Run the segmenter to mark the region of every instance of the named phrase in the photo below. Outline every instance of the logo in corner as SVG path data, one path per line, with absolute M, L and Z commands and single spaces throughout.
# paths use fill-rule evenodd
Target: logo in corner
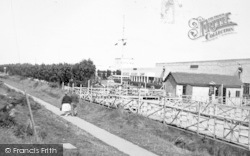
M 232 14 L 230 12 L 228 13 L 222 14 L 206 19 L 205 19 L 201 17 L 191 19 L 188 24 L 191 29 L 188 33 L 188 37 L 193 40 L 203 37 L 208 41 L 219 37 L 220 36 L 232 33 L 235 31 L 234 28 L 237 24 L 231 21 L 232 20 L 228 17 Z

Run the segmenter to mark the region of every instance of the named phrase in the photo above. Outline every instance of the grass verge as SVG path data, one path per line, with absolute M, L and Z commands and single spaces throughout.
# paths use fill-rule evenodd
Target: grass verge
M 132 142 L 144 148 L 160 155 L 190 155 L 208 156 L 212 155 L 221 156 L 245 156 L 250 155 L 248 151 L 226 144 L 219 142 L 215 141 L 186 132 L 174 129 L 174 128 L 166 126 L 161 123 L 154 121 L 138 115 L 125 112 L 121 109 L 108 109 L 100 105 L 82 101 L 79 107 L 79 117 L 104 129 L 114 134 Z M 60 106 L 60 98 L 64 93 L 59 89 L 52 89 L 45 85 L 34 85 L 37 87 L 33 87 L 35 82 L 28 80 L 22 80 L 23 85 L 20 83 L 20 79 L 13 77 L 3 80 L 7 83 L 21 89 L 24 85 L 24 89 L 31 94 L 48 102 L 58 107 Z
M 47 144 L 70 143 L 78 148 L 75 150 L 64 150 L 64 156 L 75 155 L 80 156 L 84 155 L 117 156 L 121 156 L 126 155 L 112 147 L 107 145 L 101 141 L 75 126 L 60 117 L 55 115 L 43 107 L 36 103 L 30 98 L 30 102 L 32 107 L 38 138 L 37 140 L 32 133 L 29 128 L 29 115 L 28 108 L 25 102 L 25 97 L 21 94 L 7 88 L 1 84 L 0 89 L 0 139 L 0 144 L 33 144 L 37 143 L 42 144 Z M 15 115 L 10 117 L 7 111 L 4 109 L 7 104 L 14 105 Z

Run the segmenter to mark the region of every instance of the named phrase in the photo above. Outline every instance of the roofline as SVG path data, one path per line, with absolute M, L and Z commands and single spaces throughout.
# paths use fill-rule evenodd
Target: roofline
M 188 85 L 192 86 L 203 87 L 216 86 L 217 87 L 222 85 L 223 84 L 217 84 L 213 85 L 207 84 L 196 84 L 182 83 L 175 83 L 178 85 Z M 223 85 L 223 87 L 226 88 L 241 88 L 241 86 L 235 85 Z
M 235 61 L 250 61 L 250 58 L 244 58 L 240 59 L 230 59 L 216 60 L 209 60 L 195 61 L 190 61 L 176 62 L 167 62 L 163 63 L 165 62 L 157 63 L 156 62 L 156 66 L 158 64 L 167 64 L 182 63 L 197 63 L 212 62 L 216 62 L 220 61 L 220 62 Z
M 164 78 L 163 82 L 166 82 L 167 78 L 171 75 L 172 75 L 174 79 L 174 80 L 176 83 L 177 85 L 177 83 L 173 75 L 172 74 L 172 72 L 169 72 L 167 76 Z
M 165 78 L 163 81 L 164 82 L 166 82 L 167 78 L 171 75 L 172 75 L 173 78 L 177 85 L 184 85 L 199 86 L 206 86 L 204 87 L 211 86 L 220 86 L 223 84 L 217 84 L 213 85 L 209 84 L 200 84 L 196 83 L 198 84 L 192 83 L 177 83 L 173 75 L 172 74 L 173 73 L 180 73 L 191 74 L 195 74 L 200 75 L 198 74 L 209 75 L 219 75 L 217 74 L 209 74 L 197 73 L 193 73 L 177 72 L 169 72 L 169 73 Z M 241 88 L 241 87 L 243 84 L 242 80 L 240 80 L 241 84 L 242 85 L 224 85 L 224 84 L 222 85 L 226 88 Z M 222 76 L 236 77 L 238 76 L 223 75 Z M 219 76 L 221 76 L 220 74 Z
M 183 72 L 168 72 L 172 74 L 173 73 L 175 73 L 180 74 L 178 73 L 183 74 L 196 75 L 205 75 L 218 76 L 222 76 L 233 77 L 237 77 L 238 79 L 238 76 L 236 75 L 229 75 L 221 74 L 217 74 L 203 73 L 197 73 Z M 241 81 L 240 78 L 239 80 Z

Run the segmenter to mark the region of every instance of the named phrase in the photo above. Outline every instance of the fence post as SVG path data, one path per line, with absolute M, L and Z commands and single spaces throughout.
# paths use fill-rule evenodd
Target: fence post
M 90 90 L 91 94 L 91 102 L 93 102 L 93 89 L 91 85 L 91 92 Z
M 214 139 L 216 136 L 216 120 L 217 110 L 217 106 L 218 105 L 214 104 Z
M 138 97 L 138 108 L 140 105 L 140 90 L 139 88 Z
M 90 84 L 90 80 L 88 80 L 88 87 L 87 91 L 88 89 L 87 94 L 89 94 L 90 86 L 89 88 Z
M 64 90 L 64 82 L 62 82 L 62 90 Z
M 248 110 L 248 125 L 249 123 L 248 130 L 248 141 L 249 151 L 250 149 L 250 110 Z
M 198 117 L 197 130 L 197 134 L 199 134 L 199 130 L 200 116 L 200 101 L 198 104 L 198 108 L 197 113 L 198 111 Z
M 164 101 L 163 105 L 164 109 L 163 107 L 163 124 L 167 124 L 165 123 L 166 111 L 166 97 L 163 97 L 163 101 L 164 99 L 163 103 Z
M 35 124 L 32 111 L 31 108 L 31 107 L 28 95 L 27 95 L 25 91 L 25 95 L 28 107 L 31 121 L 33 132 L 34 132 L 34 136 L 35 136 L 37 141 L 39 141 L 39 138 L 38 138 L 35 126 Z
M 82 84 L 80 84 L 79 97 L 81 97 L 82 91 Z

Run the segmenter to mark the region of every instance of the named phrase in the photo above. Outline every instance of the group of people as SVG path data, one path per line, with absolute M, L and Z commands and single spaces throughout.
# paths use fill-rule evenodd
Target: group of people
M 77 114 L 77 104 L 79 103 L 79 99 L 77 94 L 73 92 L 70 93 L 69 91 L 66 91 L 64 97 L 63 96 L 60 109 L 63 113 L 60 115 L 65 116 L 69 116 L 67 115 L 76 116 Z

